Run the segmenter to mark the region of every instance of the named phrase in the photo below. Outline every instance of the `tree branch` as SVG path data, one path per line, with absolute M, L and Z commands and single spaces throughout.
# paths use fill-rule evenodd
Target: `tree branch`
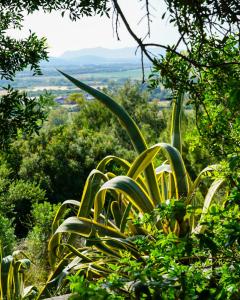
M 121 18 L 126 28 L 129 33 L 137 43 L 142 53 L 144 53 L 147 58 L 154 64 L 156 65 L 156 61 L 153 56 L 150 55 L 148 49 L 147 51 L 147 47 L 159 47 L 166 50 L 171 52 L 177 55 L 183 59 L 188 62 L 193 66 L 199 68 L 214 68 L 221 67 L 229 65 L 240 65 L 240 62 L 237 61 L 227 62 L 208 64 L 201 64 L 185 55 L 184 55 L 176 50 L 176 46 L 172 48 L 172 47 L 156 43 L 144 43 L 142 39 L 135 34 L 127 20 L 119 5 L 117 0 L 112 0 L 113 5 L 116 12 Z M 149 5 L 147 0 L 146 1 L 146 5 Z M 143 55 L 142 58 L 143 60 Z

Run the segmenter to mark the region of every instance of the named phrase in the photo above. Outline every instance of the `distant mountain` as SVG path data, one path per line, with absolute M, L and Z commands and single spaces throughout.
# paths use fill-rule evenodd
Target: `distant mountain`
M 97 47 L 95 48 L 89 48 L 73 51 L 68 51 L 64 53 L 61 57 L 61 58 L 70 59 L 85 56 L 89 56 L 89 55 L 93 56 L 97 56 L 109 59 L 130 59 L 135 58 L 140 55 L 135 55 L 136 48 L 129 48 L 109 49 L 101 47 Z
M 125 63 L 129 63 L 140 64 L 141 57 L 140 50 L 136 53 L 136 48 L 133 47 L 129 48 L 110 49 L 99 47 L 95 48 L 88 48 L 79 50 L 71 51 L 67 51 L 59 57 L 50 57 L 49 62 L 43 62 L 42 65 L 45 66 L 52 66 L 57 67 L 55 66 L 74 65 L 97 65 L 106 64 Z M 157 54 L 159 53 L 163 54 L 163 52 L 153 48 L 151 51 L 152 53 Z M 147 64 L 147 59 L 145 59 L 145 60 Z

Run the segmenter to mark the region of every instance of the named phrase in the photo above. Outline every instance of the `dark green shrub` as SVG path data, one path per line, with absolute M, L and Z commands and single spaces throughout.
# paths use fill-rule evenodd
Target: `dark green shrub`
M 12 224 L 12 221 L 8 219 L 1 214 L 0 215 L 0 246 L 2 249 L 2 255 L 5 256 L 10 255 L 8 254 L 12 253 L 14 247 L 16 243 L 16 237 L 14 233 L 14 228 Z
M 152 236 L 139 236 L 135 238 L 134 243 L 142 253 L 145 253 L 145 259 L 137 261 L 131 257 L 128 252 L 117 264 L 108 263 L 113 272 L 102 280 L 95 284 L 99 287 L 104 288 L 110 293 L 114 293 L 130 299 L 161 299 L 165 300 L 188 299 L 227 299 L 232 300 L 239 299 L 240 295 L 240 228 L 239 224 L 240 218 L 240 207 L 235 204 L 227 208 L 223 208 L 214 204 L 203 222 L 208 229 L 202 234 L 193 234 L 180 238 L 172 233 L 165 235 L 161 230 L 152 232 Z M 157 209 L 153 215 L 145 215 L 145 225 L 152 226 L 156 216 L 160 213 Z M 175 207 L 170 205 L 170 207 L 161 208 L 161 213 L 169 214 Z M 122 291 L 128 292 L 128 298 Z
M 202 222 L 207 229 L 202 233 L 192 233 L 180 238 L 172 232 L 166 235 L 160 230 L 151 230 L 152 234 L 147 236 L 137 236 L 131 239 L 140 253 L 144 254 L 141 260 L 136 260 L 126 251 L 124 257 L 113 263 L 109 260 L 108 267 L 113 271 L 100 280 L 91 283 L 76 275 L 70 278 L 70 285 L 73 291 L 82 299 L 86 292 L 93 297 L 99 290 L 100 295 L 106 295 L 106 299 L 119 296 L 125 299 L 150 299 L 155 300 L 202 299 L 209 300 L 214 299 L 223 300 L 227 299 L 231 300 L 240 299 L 240 220 L 239 191 L 237 186 L 230 195 L 225 207 L 213 204 Z M 163 206 L 150 214 L 146 214 L 139 224 L 154 228 L 156 217 L 166 218 L 176 212 L 174 202 L 170 202 L 169 205 Z M 186 213 L 190 213 L 192 208 L 188 207 Z
M 47 261 L 47 243 L 49 238 L 51 234 L 51 228 L 54 217 L 59 206 L 57 205 L 53 205 L 48 202 L 38 203 L 33 204 L 33 208 L 31 213 L 32 215 L 33 228 L 29 233 L 26 240 L 27 242 L 29 252 L 33 255 L 35 259 L 39 259 L 42 260 Z
M 72 300 L 87 300 L 85 299 L 92 300 L 97 300 L 95 299 L 102 300 L 121 300 L 125 299 L 125 298 L 119 295 L 109 293 L 106 289 L 102 288 L 100 285 L 92 283 L 86 280 L 85 280 L 83 276 L 74 275 L 69 277 L 70 284 L 70 288 L 73 294 L 69 299 Z
M 31 212 L 32 218 L 33 227 L 28 234 L 22 246 L 30 259 L 34 262 L 30 271 L 31 276 L 29 276 L 28 280 L 28 284 L 32 285 L 33 284 L 40 286 L 46 282 L 48 275 L 49 269 L 47 249 L 48 240 L 51 234 L 51 226 L 55 215 L 59 205 L 53 205 L 48 202 L 44 202 L 42 203 L 37 203 L 33 204 L 33 208 Z
M 17 180 L 12 182 L 9 186 L 8 193 L 7 191 L 5 202 L 7 207 L 12 207 L 12 211 L 7 215 L 10 217 L 14 217 L 14 222 L 16 225 L 16 233 L 18 237 L 23 237 L 27 234 L 28 229 L 31 225 L 31 219 L 30 214 L 32 207 L 33 203 L 43 202 L 45 199 L 45 191 L 40 188 L 39 186 L 34 183 L 21 180 Z

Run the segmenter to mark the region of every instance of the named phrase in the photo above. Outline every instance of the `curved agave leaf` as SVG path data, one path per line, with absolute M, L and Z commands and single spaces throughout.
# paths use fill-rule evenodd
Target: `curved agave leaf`
M 110 190 L 117 191 L 125 195 L 135 208 L 144 213 L 150 213 L 154 209 L 154 205 L 151 200 L 147 194 L 138 183 L 129 177 L 125 176 L 118 176 L 103 184 L 98 193 L 95 200 L 94 205 L 94 218 L 96 221 L 104 205 L 105 199 L 105 194 L 107 190 L 112 191 Z
M 110 227 L 90 220 L 86 218 L 83 218 L 71 217 L 67 219 L 58 227 L 58 228 L 52 237 L 49 242 L 48 248 L 49 252 L 49 260 L 52 267 L 55 263 L 56 259 L 56 249 L 58 248 L 59 244 L 59 234 L 65 233 L 70 234 L 76 234 L 82 237 L 88 238 L 93 232 L 97 232 L 99 236 L 109 236 L 126 239 L 126 236 Z
M 117 103 L 111 98 L 105 94 L 97 90 L 66 74 L 60 71 L 59 72 L 67 78 L 74 84 L 81 89 L 85 91 L 90 94 L 102 103 L 112 111 L 117 117 L 120 121 L 121 124 L 126 130 L 136 151 L 140 154 L 147 149 L 147 146 L 145 140 L 140 131 L 138 127 L 134 121 L 126 111 L 126 110 Z M 155 172 L 152 163 L 145 169 L 145 175 L 148 187 L 149 193 L 154 202 L 159 203 L 161 202 L 159 189 L 157 183 Z
M 13 270 L 14 259 L 13 256 L 9 255 L 10 256 L 3 257 L 1 261 L 1 270 L 1 287 L 2 295 L 8 299 L 11 299 L 12 292 L 13 276 L 14 275 Z
M 13 274 L 14 278 L 14 292 L 16 297 L 22 297 L 24 290 L 24 272 L 30 268 L 31 262 L 29 259 L 23 258 L 25 259 L 21 259 L 14 262 Z
M 113 229 L 118 230 L 119 230 L 119 227 L 115 225 L 112 221 L 108 219 L 107 222 L 108 223 L 104 225 L 106 225 L 113 228 Z M 106 216 L 102 214 L 100 214 L 99 217 L 99 222 L 103 224 L 105 221 L 106 223 Z M 94 209 L 91 209 L 91 216 L 95 215 L 94 214 Z
M 35 297 L 36 297 L 38 293 L 38 289 L 34 286 L 28 286 L 24 288 L 23 293 L 23 299 L 35 299 Z
M 102 172 L 105 172 L 105 169 L 108 164 L 113 161 L 120 165 L 122 167 L 127 171 L 128 171 L 131 165 L 128 161 L 120 158 L 116 156 L 106 156 L 105 158 L 101 160 L 96 169 Z
M 70 244 L 63 243 L 65 244 L 61 244 L 63 245 L 69 249 L 72 253 L 81 259 L 81 262 L 92 262 L 94 261 L 87 256 L 80 251 L 87 251 L 85 250 L 89 248 L 86 247 L 79 250 L 75 248 L 75 247 Z
M 209 166 L 205 168 L 200 172 L 192 185 L 190 190 L 189 193 L 187 201 L 187 204 L 190 204 L 191 200 L 193 199 L 193 195 L 198 187 L 204 175 L 210 172 L 214 172 L 213 171 L 217 170 L 218 166 L 219 165 L 212 165 L 210 166 Z
M 98 190 L 98 192 L 95 198 L 94 203 L 94 221 L 98 222 L 98 218 L 104 207 L 106 194 L 107 191 L 105 189 L 101 194 Z M 114 193 L 116 193 L 116 190 L 114 190 Z
M 182 149 L 181 130 L 181 113 L 182 109 L 183 99 L 184 94 L 182 93 L 180 93 L 173 103 L 172 119 L 171 130 L 171 145 L 177 149 L 178 149 L 179 152 L 182 153 Z
M 108 180 L 108 176 L 107 176 L 98 170 L 92 170 L 87 179 L 84 188 L 80 204 L 80 207 L 78 212 L 78 216 L 81 217 L 87 217 L 89 214 L 93 205 L 95 196 L 100 186 L 101 180 L 106 181 Z
M 172 172 L 172 175 L 174 179 L 174 183 L 176 198 L 185 197 L 188 195 L 189 191 L 189 183 L 186 169 L 182 158 L 180 153 L 177 149 L 170 145 L 165 143 L 160 143 L 161 148 L 168 160 L 170 164 Z
M 152 161 L 159 151 L 161 147 L 159 144 L 156 144 L 142 152 L 134 161 L 130 167 L 128 171 L 127 176 L 128 176 L 135 180 L 138 178 L 139 174 L 141 174 Z
M 86 218 L 79 217 L 70 217 L 67 219 L 59 226 L 54 235 L 58 234 L 59 233 L 73 233 L 79 235 L 83 237 L 89 237 L 92 232 L 98 232 L 99 236 L 110 236 L 122 238 L 127 238 L 123 234 L 118 231 L 117 231 L 111 227 L 98 223 Z
M 202 214 L 206 214 L 207 213 L 209 208 L 216 193 L 225 181 L 224 179 L 216 179 L 211 185 L 205 198 L 205 199 L 203 207 Z
M 81 89 L 85 91 L 94 97 L 102 103 L 116 115 L 120 121 L 127 131 L 136 150 L 140 153 L 146 149 L 146 144 L 145 140 L 140 131 L 138 127 L 134 121 L 122 106 L 121 106 L 111 98 L 105 94 L 89 86 L 67 74 L 61 71 L 59 71 L 60 73 L 68 79 L 75 85 Z
M 102 274 L 106 274 L 110 273 L 110 270 L 101 265 L 105 265 L 111 260 L 107 259 L 102 260 L 102 252 L 99 252 L 99 250 L 96 250 L 91 247 L 86 247 L 78 249 L 77 249 L 73 246 L 68 244 L 64 244 L 71 252 L 71 254 L 78 256 L 71 263 L 64 267 L 64 269 L 59 272 L 54 274 L 49 281 L 49 284 L 53 284 L 57 282 L 57 286 L 60 286 L 62 280 L 69 274 L 72 269 L 77 270 L 93 268 L 99 272 L 98 275 Z M 69 252 L 64 259 L 69 260 Z
M 107 245 L 114 249 L 119 250 L 124 250 L 124 251 L 128 250 L 135 258 L 140 259 L 141 259 L 141 255 L 135 246 L 131 241 L 125 239 L 109 237 L 104 237 L 100 239 L 102 240 L 101 241 L 106 243 L 106 245 Z M 121 255 L 120 256 L 121 258 Z
M 30 287 L 24 288 L 24 278 L 25 272 L 30 268 L 31 262 L 29 259 L 25 258 L 21 259 L 17 259 L 17 254 L 21 254 L 25 256 L 21 251 L 15 251 L 13 254 L 8 256 L 1 259 L 0 274 L 0 291 L 1 299 L 24 299 L 24 294 L 27 290 L 33 294 L 36 292 L 36 288 L 32 286 Z
M 171 166 L 168 164 L 163 163 L 163 164 L 158 167 L 155 169 L 157 177 L 159 178 L 164 172 L 168 173 L 172 173 Z
M 135 180 L 140 179 L 139 183 L 143 186 L 143 183 L 141 178 L 140 178 L 140 174 L 151 164 L 152 164 L 154 157 L 156 156 L 160 149 L 161 148 L 159 144 L 156 144 L 142 152 L 134 161 L 128 171 L 127 176 L 130 177 Z M 152 200 L 154 204 L 154 205 L 158 205 L 159 203 L 157 199 L 153 198 Z
M 160 176 L 159 174 L 159 179 L 157 180 L 159 180 L 161 184 L 160 185 L 162 194 L 162 198 L 165 203 L 168 198 L 169 200 L 169 193 L 170 193 L 172 192 L 168 189 L 170 188 L 168 185 L 168 180 L 170 184 L 171 179 L 169 179 L 170 175 L 169 174 L 167 179 L 167 174 L 166 176 L 165 172 L 162 172 Z
M 122 233 L 124 233 L 127 223 L 128 219 L 132 206 L 131 202 L 129 202 L 126 206 L 125 203 L 121 203 L 121 209 L 118 201 L 113 201 L 111 204 L 111 211 L 114 218 L 116 224 Z
M 79 209 L 80 203 L 79 201 L 73 200 L 67 200 L 63 202 L 59 208 L 54 218 L 52 225 L 52 232 L 56 232 L 55 231 L 59 225 L 58 223 L 59 221 L 63 216 L 67 209 L 67 208 L 72 207 L 77 207 L 75 208 Z
M 120 208 L 119 205 L 118 201 L 113 201 L 111 204 L 111 212 L 114 218 L 115 222 L 117 226 L 118 227 L 120 228 L 121 221 L 122 217 L 122 213 Z
M 120 230 L 123 234 L 124 232 L 126 227 L 129 214 L 132 207 L 132 203 L 129 202 L 123 214 L 120 225 Z
M 172 173 L 171 166 L 165 161 L 164 163 L 155 169 L 157 178 L 160 188 L 162 200 L 164 203 L 167 199 L 171 198 L 171 190 L 172 178 L 170 178 Z
M 224 179 L 215 179 L 208 190 L 207 195 L 206 195 L 203 207 L 202 212 L 200 219 L 199 224 L 193 231 L 196 233 L 200 233 L 204 231 L 204 227 L 205 226 L 201 225 L 201 222 L 208 211 L 210 206 L 211 206 L 213 199 L 217 191 L 218 191 L 225 181 Z
M 104 172 L 106 167 L 109 163 L 113 161 L 120 165 L 122 167 L 126 170 L 126 173 L 128 173 L 130 168 L 132 165 L 127 161 L 118 157 L 114 156 L 106 156 L 98 165 L 96 169 L 102 172 Z M 142 187 L 147 191 L 147 188 L 143 178 L 142 178 L 139 174 L 137 180 Z M 106 173 L 105 175 L 109 177 L 110 177 L 109 174 L 111 173 Z M 115 175 L 111 177 L 111 178 L 115 177 Z M 129 177 L 131 177 L 130 174 Z
M 92 279 L 93 277 L 95 278 L 99 278 L 105 276 L 107 276 L 110 272 L 111 274 L 111 270 L 104 267 L 101 264 L 105 263 L 100 260 L 94 263 L 79 264 L 73 268 L 75 269 L 73 270 L 77 270 L 78 272 L 84 270 L 85 272 L 86 278 Z
M 87 245 L 89 246 L 96 247 L 102 253 L 104 253 L 108 255 L 109 256 L 118 257 L 116 258 L 121 258 L 121 255 L 111 247 L 108 246 L 104 241 L 104 239 L 98 237 L 97 232 L 94 237 L 90 238 L 87 239 Z

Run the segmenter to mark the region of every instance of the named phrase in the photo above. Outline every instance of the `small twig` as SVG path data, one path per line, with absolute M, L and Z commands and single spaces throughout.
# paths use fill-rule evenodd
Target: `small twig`
M 173 49 L 169 46 L 164 45 L 155 43 L 143 43 L 143 39 L 138 37 L 133 31 L 125 16 L 120 7 L 117 0 L 112 0 L 113 6 L 117 13 L 121 18 L 126 28 L 129 33 L 137 43 L 139 46 L 142 52 L 152 63 L 156 65 L 156 60 L 150 55 L 148 50 L 146 48 L 150 46 L 160 47 L 161 48 L 171 52 L 177 55 L 183 59 L 188 62 L 193 66 L 197 68 L 216 68 L 225 66 L 230 65 L 240 65 L 240 62 L 236 61 L 218 63 L 208 64 L 202 64 L 181 53 L 176 50 L 176 45 Z M 186 42 L 184 38 L 184 34 L 182 32 L 182 38 L 185 44 L 186 44 Z M 146 0 L 146 4 L 147 3 L 149 2 Z

